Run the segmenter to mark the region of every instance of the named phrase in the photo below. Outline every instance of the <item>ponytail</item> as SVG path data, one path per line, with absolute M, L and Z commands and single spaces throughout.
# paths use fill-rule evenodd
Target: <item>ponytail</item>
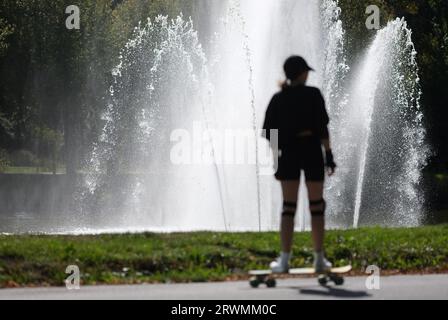
M 291 85 L 290 80 L 286 79 L 287 80 L 280 81 L 279 84 L 280 88 L 284 91 L 288 89 Z

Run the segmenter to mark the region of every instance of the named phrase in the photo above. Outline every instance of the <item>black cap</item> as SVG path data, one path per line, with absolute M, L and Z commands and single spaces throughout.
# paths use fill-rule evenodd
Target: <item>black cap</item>
M 303 58 L 299 56 L 290 56 L 286 61 L 284 65 L 284 68 L 285 74 L 288 80 L 294 80 L 300 75 L 304 72 L 310 71 L 314 71 L 307 63 L 304 58 Z

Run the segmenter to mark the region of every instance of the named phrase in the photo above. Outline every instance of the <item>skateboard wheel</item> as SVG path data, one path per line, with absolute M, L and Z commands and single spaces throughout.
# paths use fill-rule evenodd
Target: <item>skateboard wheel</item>
M 344 283 L 344 278 L 340 277 L 335 277 L 333 280 L 336 285 L 339 286 L 343 285 Z
M 249 284 L 250 282 L 250 286 L 253 288 L 258 288 L 260 284 L 260 281 L 256 278 L 251 278 Z
M 274 279 L 268 279 L 266 282 L 266 284 L 268 288 L 272 288 L 276 287 L 276 280 Z
M 327 277 L 323 275 L 321 275 L 320 277 L 319 275 L 318 281 L 320 285 L 325 286 L 327 285 L 328 281 Z

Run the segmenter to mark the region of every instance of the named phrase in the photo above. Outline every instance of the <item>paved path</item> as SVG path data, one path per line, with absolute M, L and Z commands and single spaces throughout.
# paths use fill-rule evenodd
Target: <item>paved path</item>
M 70 291 L 63 288 L 0 289 L 0 299 L 113 299 L 186 300 L 282 300 L 309 299 L 444 299 L 448 299 L 448 275 L 432 275 L 416 276 L 405 276 L 381 277 L 381 290 L 366 290 L 366 277 L 352 277 L 346 278 L 346 284 L 341 287 L 333 287 L 325 288 L 317 285 L 316 279 L 292 279 L 278 280 L 277 288 L 271 290 L 264 287 L 257 289 L 250 288 L 247 282 L 202 283 L 192 284 L 170 284 L 115 286 L 85 286 L 78 290 Z

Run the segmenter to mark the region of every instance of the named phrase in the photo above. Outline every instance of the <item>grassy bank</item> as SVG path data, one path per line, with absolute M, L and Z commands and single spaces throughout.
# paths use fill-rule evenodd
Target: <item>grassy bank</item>
M 79 266 L 83 284 L 197 281 L 222 280 L 245 277 L 245 270 L 266 267 L 278 253 L 279 238 L 277 233 L 248 233 L 236 234 L 214 233 L 174 234 L 105 235 L 97 236 L 0 236 L 0 287 L 44 285 L 61 285 L 67 276 L 64 272 L 67 266 L 74 264 Z M 377 265 L 387 272 L 440 272 L 448 270 L 448 225 L 441 225 L 411 229 L 393 229 L 371 228 L 343 231 L 332 231 L 327 234 L 327 254 L 336 265 L 353 264 L 356 273 L 360 273 L 368 265 Z M 309 233 L 296 234 L 293 266 L 309 266 L 312 262 L 312 253 Z

